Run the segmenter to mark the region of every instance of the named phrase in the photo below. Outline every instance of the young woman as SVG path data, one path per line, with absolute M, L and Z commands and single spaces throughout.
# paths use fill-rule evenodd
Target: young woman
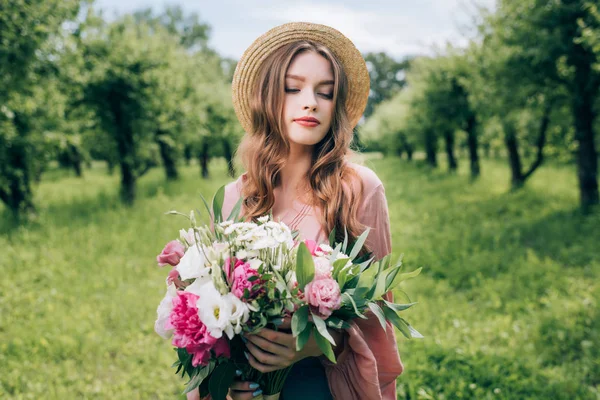
M 233 99 L 236 113 L 246 132 L 238 151 L 247 172 L 226 186 L 223 214 L 227 216 L 241 195 L 244 199 L 242 213 L 250 219 L 272 212 L 274 220 L 281 220 L 300 233 L 300 238 L 324 242 L 333 228 L 343 235 L 344 226 L 354 239 L 367 227 L 371 228 L 365 247 L 378 259 L 391 252 L 391 242 L 387 204 L 383 185 L 375 173 L 366 167 L 348 161 L 353 131 L 365 108 L 369 91 L 369 75 L 363 58 L 352 42 L 335 29 L 323 25 L 304 23 L 289 23 L 275 28 L 260 37 L 246 50 L 236 69 L 233 84 Z M 295 338 L 284 330 L 290 326 L 286 320 L 278 331 L 264 329 L 257 334 L 247 336 L 248 360 L 259 371 L 268 372 L 293 365 L 281 395 L 284 400 L 308 399 L 342 399 L 347 400 L 396 399 L 395 379 L 403 372 L 392 325 L 384 333 L 375 316 L 350 323 L 352 328 L 342 331 L 329 330 L 338 344 L 335 349 L 337 364 L 332 364 L 323 356 L 313 339 L 299 353 L 295 348 Z M 231 399 L 251 399 L 262 392 L 255 383 L 237 381 L 230 389 Z M 199 397 L 197 391 L 187 399 Z

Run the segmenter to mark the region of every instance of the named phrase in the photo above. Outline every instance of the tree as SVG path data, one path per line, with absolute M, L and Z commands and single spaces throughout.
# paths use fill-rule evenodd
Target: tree
M 399 62 L 394 59 L 383 52 L 377 53 L 367 53 L 364 57 L 369 71 L 371 87 L 370 88 L 369 100 L 364 115 L 366 119 L 372 114 L 376 106 L 382 102 L 391 98 L 405 86 L 405 70 L 409 67 L 411 59 L 409 58 Z
M 549 87 L 566 92 L 570 106 L 577 145 L 577 172 L 579 184 L 581 207 L 585 213 L 593 206 L 599 204 L 597 154 L 594 127 L 597 111 L 594 107 L 600 88 L 600 71 L 594 68 L 598 61 L 598 55 L 589 39 L 590 33 L 600 29 L 600 22 L 590 3 L 583 0 L 566 0 L 550 3 L 540 0 L 509 1 L 505 0 L 499 3 L 497 14 L 489 19 L 496 35 L 501 43 L 512 51 L 512 59 L 519 62 L 519 75 L 542 87 Z
M 74 19 L 79 9 L 79 1 L 71 0 L 51 0 L 33 3 L 23 0 L 1 0 L 0 5 L 0 69 L 0 129 L 0 199 L 16 217 L 24 217 L 34 213 L 32 181 L 41 168 L 40 162 L 44 159 L 40 155 L 44 146 L 43 131 L 49 115 L 54 122 L 60 121 L 60 104 L 51 102 L 62 97 L 55 89 L 55 78 L 52 72 L 52 57 L 48 57 L 55 48 L 48 40 L 60 34 L 63 22 Z M 49 92 L 43 89 L 46 84 L 52 87 Z

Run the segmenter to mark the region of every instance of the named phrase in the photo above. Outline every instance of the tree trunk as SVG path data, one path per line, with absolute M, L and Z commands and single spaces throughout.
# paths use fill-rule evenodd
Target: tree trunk
M 457 167 L 457 163 L 456 158 L 454 152 L 454 132 L 448 128 L 444 133 L 445 146 L 448 160 L 448 167 L 450 172 L 456 171 Z
M 115 132 L 121 172 L 121 187 L 120 192 L 123 203 L 127 205 L 133 205 L 135 198 L 136 179 L 135 168 L 135 161 L 136 159 L 134 139 L 132 130 L 128 123 L 123 117 L 121 108 L 122 102 L 118 100 L 120 96 L 116 95 L 111 103 L 111 107 L 115 126 Z
M 433 167 L 437 167 L 437 138 L 433 130 L 427 130 L 425 133 L 425 140 L 426 160 L 429 165 Z
M 222 140 L 224 155 L 228 165 L 228 173 L 230 177 L 234 178 L 236 173 L 233 158 L 232 147 L 230 142 L 228 138 L 224 137 Z
M 190 145 L 185 145 L 184 148 L 184 158 L 187 166 L 190 166 L 191 164 L 191 160 L 193 156 L 192 146 Z
M 134 170 L 133 165 L 127 162 L 121 162 L 121 198 L 123 202 L 127 205 L 131 205 L 135 202 L 136 182 L 136 178 Z
M 547 101 L 544 107 L 544 111 L 540 125 L 539 132 L 536 144 L 537 148 L 536 155 L 536 160 L 532 164 L 527 172 L 524 174 L 523 179 L 524 181 L 528 179 L 535 170 L 542 164 L 543 160 L 543 150 L 545 145 L 546 139 L 546 133 L 549 125 L 550 119 L 550 114 L 552 107 L 551 103 Z
M 589 212 L 592 206 L 599 204 L 598 177 L 598 154 L 595 147 L 594 134 L 594 125 L 595 113 L 593 108 L 594 104 L 595 96 L 598 92 L 597 85 L 592 85 L 591 68 L 589 63 L 581 62 L 576 65 L 572 110 L 575 128 L 575 138 L 578 143 L 577 152 L 577 170 L 580 193 L 580 204 L 584 213 Z M 580 59 L 577 61 L 584 61 Z
M 0 200 L 2 200 L 17 220 L 24 218 L 26 219 L 35 214 L 35 208 L 33 204 L 33 195 L 31 187 L 31 170 L 30 165 L 33 155 L 30 151 L 30 146 L 28 142 L 29 128 L 26 120 L 22 118 L 20 114 L 15 113 L 13 122 L 17 131 L 18 137 L 11 144 L 11 149 L 8 153 L 8 175 L 7 179 L 8 183 L 8 191 L 0 190 Z
M 165 133 L 157 132 L 157 142 L 159 146 L 160 155 L 165 169 L 166 179 L 169 180 L 174 180 L 178 179 L 178 172 L 173 149 L 170 145 L 163 140 L 161 140 L 161 136 Z
M 114 170 L 115 164 L 112 160 L 108 159 L 110 160 L 106 160 L 107 164 L 107 168 L 108 174 L 112 176 L 114 174 Z
M 516 137 L 516 132 L 514 126 L 509 123 L 504 125 L 504 139 L 509 157 L 509 162 L 511 170 L 511 186 L 513 190 L 521 188 L 524 183 L 524 178 L 522 174 L 521 159 L 518 150 L 518 141 Z
M 209 176 L 208 164 L 209 162 L 209 144 L 207 140 L 206 139 L 202 141 L 201 150 L 199 153 L 199 163 L 201 167 L 201 174 L 202 178 L 207 179 Z
M 479 177 L 480 173 L 480 165 L 478 151 L 477 124 L 477 122 L 475 114 L 470 114 L 467 120 L 466 133 L 467 131 L 467 141 L 469 153 L 470 162 L 471 178 L 475 178 Z M 489 144 L 488 146 L 488 156 L 489 154 Z
M 69 152 L 71 156 L 71 164 L 74 170 L 77 177 L 82 177 L 82 158 L 81 153 L 77 147 L 78 146 L 69 145 Z
M 411 145 L 407 145 L 406 148 L 408 161 L 412 161 L 413 157 L 413 147 Z

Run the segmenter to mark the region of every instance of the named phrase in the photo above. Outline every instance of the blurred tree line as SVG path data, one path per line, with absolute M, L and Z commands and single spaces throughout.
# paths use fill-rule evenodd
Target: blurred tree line
M 403 78 L 392 95 L 381 101 L 361 129 L 362 140 L 367 147 L 411 159 L 416 150 L 425 152 L 426 163 L 437 168 L 437 153 L 444 151 L 450 171 L 456 170 L 458 163 L 457 151 L 468 156 L 471 174 L 474 179 L 481 173 L 480 162 L 481 152 L 486 156 L 506 157 L 511 173 L 512 189 L 520 189 L 547 157 L 563 162 L 576 164 L 581 207 L 586 212 L 599 203 L 598 186 L 598 155 L 594 136 L 600 127 L 598 119 L 600 78 L 600 14 L 596 2 L 580 0 L 553 2 L 538 0 L 499 0 L 495 10 L 478 9 L 475 36 L 466 48 L 455 48 L 449 45 L 431 57 L 415 57 L 405 66 Z
M 0 128 L 0 199 L 16 216 L 25 217 L 34 213 L 33 188 L 51 161 L 57 161 L 60 166 L 73 169 L 79 177 L 83 174 L 83 165 L 92 160 L 105 160 L 109 170 L 119 167 L 122 200 L 130 205 L 135 200 L 136 181 L 152 167 L 163 166 L 167 179 L 177 179 L 179 160 L 198 158 L 202 177 L 208 177 L 208 157 L 224 156 L 229 162 L 231 176 L 235 175 L 232 150 L 243 133 L 235 117 L 230 96 L 230 83 L 236 61 L 221 57 L 207 45 L 211 29 L 194 14 L 185 14 L 179 6 L 169 6 L 159 15 L 148 9 L 122 16 L 110 22 L 88 2 L 72 0 L 33 2 L 22 0 L 0 0 L 0 7 Z
M 147 8 L 109 21 L 86 0 L 48 0 L 40 3 L 23 0 L 0 0 L 0 200 L 19 218 L 34 214 L 33 189 L 52 161 L 80 176 L 91 160 L 104 160 L 110 173 L 118 166 L 123 202 L 134 203 L 137 180 L 151 168 L 163 167 L 166 179 L 178 179 L 178 165 L 197 158 L 201 176 L 207 178 L 210 157 L 224 157 L 229 163 L 229 175 L 234 176 L 233 152 L 243 132 L 231 105 L 230 87 L 236 60 L 224 58 L 208 46 L 211 29 L 197 14 L 186 14 L 179 6 L 169 6 L 159 13 Z M 445 152 L 449 171 L 455 171 L 463 154 L 468 160 L 473 179 L 481 174 L 480 157 L 503 157 L 507 159 L 513 189 L 520 189 L 547 157 L 576 165 L 582 210 L 586 211 L 599 202 L 595 134 L 599 127 L 598 117 L 600 78 L 600 13 L 594 1 L 499 0 L 495 10 L 477 9 L 476 35 L 464 49 L 448 46 L 432 57 L 411 57 L 398 61 L 383 52 L 364 54 L 371 78 L 371 90 L 364 123 L 357 132 L 366 149 L 412 159 L 415 152 L 424 152 L 427 164 L 438 167 L 438 152 Z

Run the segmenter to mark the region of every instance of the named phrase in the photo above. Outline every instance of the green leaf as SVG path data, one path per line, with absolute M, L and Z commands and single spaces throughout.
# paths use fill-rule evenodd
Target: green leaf
M 408 327 L 412 338 L 423 338 L 425 337 L 421 334 L 405 320 L 401 318 L 401 319 Z
M 340 259 L 333 262 L 333 266 L 332 275 L 333 279 L 337 279 L 338 275 L 342 269 L 350 260 L 349 258 L 342 258 L 344 259 Z
M 397 315 L 395 311 L 388 307 L 384 306 L 383 310 L 386 318 L 399 330 L 405 337 L 409 339 L 412 337 L 408 326 L 404 320 Z
M 329 235 L 329 242 L 331 248 L 332 246 L 332 249 L 335 245 L 336 232 L 335 228 L 333 228 Z
M 342 305 L 351 304 L 353 307 L 355 314 L 359 317 L 363 319 L 367 319 L 367 317 L 361 313 L 358 309 L 356 304 L 353 298 L 349 293 L 345 292 L 346 293 L 343 293 L 341 297 L 342 301 Z
M 362 248 L 371 228 L 367 228 L 357 239 L 352 248 L 352 250 L 350 254 L 349 255 L 350 259 L 354 259 Z
M 312 331 L 311 325 L 307 325 L 304 330 L 299 333 L 296 339 L 296 349 L 297 351 L 301 351 L 309 339 Z
M 416 302 L 405 304 L 398 304 L 389 302 L 385 300 L 384 299 L 384 303 L 390 308 L 397 312 L 406 310 L 407 309 L 416 304 L 418 303 Z
M 235 222 L 238 220 L 241 209 L 243 202 L 243 197 L 240 197 L 227 218 L 227 220 L 231 220 Z
M 215 224 L 221 222 L 223 219 L 222 213 L 222 209 L 224 198 L 225 186 L 221 186 L 217 191 L 214 196 L 212 202 L 214 221 Z
M 199 387 L 204 380 L 213 370 L 215 365 L 215 360 L 210 361 L 209 365 L 198 369 L 196 375 L 191 379 L 186 388 L 183 394 L 186 394 Z
M 346 227 L 344 227 L 344 240 L 342 245 L 342 249 L 341 251 L 345 254 L 347 254 L 348 236 Z
M 336 344 L 333 338 L 329 332 L 328 332 L 326 324 L 324 320 L 318 316 L 312 313 L 313 321 L 319 333 L 325 338 L 333 345 L 337 345 Z
M 330 317 L 325 321 L 327 326 L 336 329 L 340 330 L 342 329 L 346 329 L 350 328 L 350 324 L 347 322 L 339 318 L 334 317 Z
M 225 400 L 229 389 L 235 377 L 236 366 L 231 362 L 223 362 L 216 367 L 210 378 L 209 385 L 209 391 L 213 400 Z
M 314 262 L 311 255 L 309 250 L 304 242 L 299 244 L 297 256 L 296 275 L 299 289 L 304 290 L 305 286 L 313 280 L 315 271 L 314 266 Z
M 378 319 L 385 333 L 386 329 L 387 331 L 387 326 L 385 317 L 384 313 L 380 307 L 375 303 L 372 302 L 368 304 L 368 306 Z
M 394 280 L 390 283 L 389 288 L 392 289 L 398 285 L 400 283 L 408 279 L 413 278 L 419 275 L 422 269 L 422 267 L 419 268 L 411 272 L 399 274 L 398 276 L 394 278 Z
M 315 336 L 315 340 L 317 344 L 323 353 L 332 363 L 336 363 L 335 355 L 332 348 L 331 343 L 322 336 L 319 332 L 318 328 L 316 326 L 312 329 Z
M 205 196 L 201 195 L 200 196 L 207 211 L 209 217 L 210 219 L 211 214 L 212 214 L 209 206 L 207 200 L 203 197 Z
M 308 316 L 309 310 L 308 305 L 304 305 L 298 309 L 292 316 L 291 325 L 293 336 L 296 337 L 302 332 L 304 331 L 308 322 Z

